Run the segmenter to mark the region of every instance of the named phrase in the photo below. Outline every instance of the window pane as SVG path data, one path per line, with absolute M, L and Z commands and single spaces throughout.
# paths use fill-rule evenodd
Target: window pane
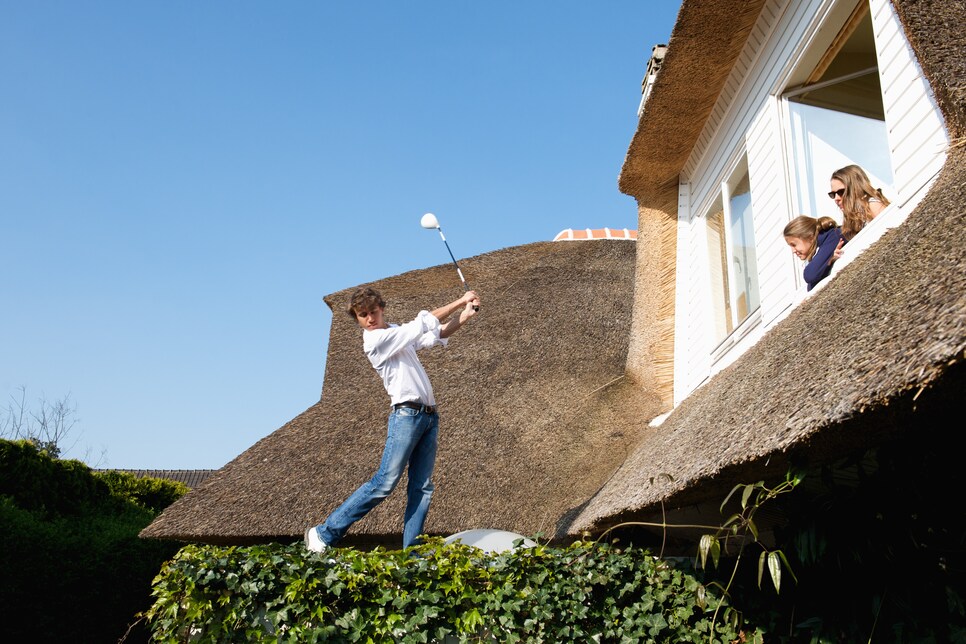
M 732 250 L 732 278 L 734 286 L 736 325 L 739 324 L 760 306 L 756 256 L 749 179 L 747 170 L 742 167 L 738 172 L 734 181 L 729 183 L 729 219 Z
M 881 91 L 878 74 L 874 69 L 878 66 L 871 15 L 868 11 L 868 6 L 864 6 L 862 18 L 846 22 L 839 34 L 820 58 L 815 69 L 811 71 L 805 85 L 810 86 L 807 91 L 797 93 L 789 100 L 884 121 L 884 111 L 881 99 Z
M 725 219 L 720 197 L 713 206 L 706 218 L 707 226 L 707 237 L 710 273 L 710 283 L 712 310 L 712 320 L 716 342 L 720 342 L 731 333 L 733 329 L 728 268 Z
M 841 212 L 827 196 L 831 174 L 837 169 L 852 164 L 860 165 L 870 177 L 873 186 L 880 188 L 888 195 L 894 195 L 890 157 L 885 123 L 881 121 L 798 103 L 788 102 L 791 134 L 792 170 L 797 187 L 793 194 L 797 214 L 806 214 L 813 217 L 830 216 L 841 222 Z

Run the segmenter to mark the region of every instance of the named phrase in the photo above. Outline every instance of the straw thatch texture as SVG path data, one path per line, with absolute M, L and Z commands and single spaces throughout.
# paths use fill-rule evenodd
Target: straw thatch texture
M 472 528 L 500 528 L 524 534 L 556 533 L 558 524 L 594 494 L 623 461 L 658 408 L 657 398 L 645 388 L 628 386 L 623 377 L 629 331 L 635 243 L 603 240 L 577 243 L 540 243 L 507 249 L 461 261 L 464 273 L 483 298 L 481 315 L 450 339 L 450 346 L 421 352 L 421 359 L 431 377 L 441 411 L 439 451 L 435 476 L 436 492 L 425 529 L 432 534 L 449 534 Z M 379 379 L 361 351 L 361 329 L 343 313 L 351 288 L 325 298 L 334 313 L 321 401 L 232 461 L 200 488 L 169 507 L 141 535 L 213 543 L 241 543 L 300 537 L 305 527 L 319 522 L 376 470 L 385 438 L 388 399 Z M 387 320 L 398 323 L 412 318 L 419 309 L 442 305 L 460 296 L 459 283 L 451 264 L 391 277 L 373 285 L 387 297 Z M 345 544 L 399 543 L 405 499 L 405 476 L 394 494 L 349 532 Z
M 827 462 L 858 448 L 876 445 L 899 433 L 918 432 L 913 397 L 945 376 L 966 352 L 966 268 L 962 250 L 966 241 L 966 148 L 952 152 L 941 176 L 906 222 L 885 236 L 734 363 L 685 400 L 655 433 L 645 438 L 625 464 L 575 521 L 571 531 L 598 530 L 621 520 L 653 512 L 661 502 L 670 507 L 722 498 L 734 484 L 782 476 L 792 457 L 813 463 Z M 940 395 L 962 401 L 962 377 L 949 377 Z
M 671 410 L 673 402 L 674 353 L 674 322 L 677 226 L 677 219 L 667 213 L 675 206 L 666 204 L 663 208 L 639 207 L 639 230 L 638 243 L 642 251 L 638 255 L 635 270 L 635 292 L 629 349 L 626 369 L 629 377 L 639 382 L 645 383 L 661 397 L 663 411 Z M 675 198 L 676 191 L 670 191 Z
M 622 192 L 654 206 L 652 202 L 668 190 L 676 193 L 679 174 L 699 135 L 764 4 L 764 0 L 751 0 L 722 2 L 714 0 L 684 0 L 668 43 L 667 51 L 626 156 L 619 178 L 619 187 Z M 670 211 L 671 216 L 676 215 L 676 208 Z

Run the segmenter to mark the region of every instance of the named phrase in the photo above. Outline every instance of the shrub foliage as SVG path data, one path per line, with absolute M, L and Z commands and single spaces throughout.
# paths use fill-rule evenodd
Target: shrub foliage
M 183 486 L 164 481 L 136 479 L 133 475 L 99 476 L 81 462 L 56 460 L 26 441 L 0 441 L 0 616 L 0 640 L 11 642 L 111 642 L 120 639 L 139 612 L 149 608 L 151 581 L 164 561 L 174 555 L 180 544 L 139 539 L 137 535 L 157 514 L 163 502 L 183 494 Z M 127 640 L 146 639 L 146 632 Z
M 672 641 L 731 642 L 742 637 L 737 613 L 727 605 L 719 614 L 726 616 L 713 623 L 712 616 L 723 600 L 686 571 L 643 551 L 581 541 L 562 549 L 540 545 L 494 556 L 461 544 L 446 545 L 434 538 L 423 545 L 404 551 L 336 549 L 321 555 L 306 552 L 301 544 L 240 547 L 188 546 L 163 568 L 154 586 L 155 603 L 147 614 L 154 640 L 164 642 L 308 642 L 325 641 L 368 642 L 493 641 L 504 642 Z
M 125 500 L 156 514 L 187 493 L 189 489 L 184 483 L 148 477 L 138 477 L 128 472 L 116 471 L 97 472 L 97 477 L 106 483 L 114 497 Z

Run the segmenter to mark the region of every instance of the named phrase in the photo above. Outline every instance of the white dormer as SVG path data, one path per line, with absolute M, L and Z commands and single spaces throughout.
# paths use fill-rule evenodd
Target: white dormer
M 893 204 L 846 247 L 846 256 L 835 271 L 849 270 L 846 264 L 890 227 L 898 225 L 919 201 L 942 167 L 949 142 L 942 117 L 889 0 L 767 0 L 681 172 L 679 183 L 674 349 L 674 400 L 675 404 L 748 349 L 803 299 L 802 265 L 788 250 L 781 233 L 787 222 L 798 215 L 842 217 L 828 194 L 831 172 L 850 163 L 862 166 Z

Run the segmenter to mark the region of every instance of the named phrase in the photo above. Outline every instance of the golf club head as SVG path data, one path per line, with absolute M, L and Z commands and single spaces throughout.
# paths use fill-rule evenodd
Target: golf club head
M 430 229 L 435 229 L 439 228 L 439 223 L 436 217 L 433 213 L 426 213 L 421 217 L 420 223 L 423 228 Z

